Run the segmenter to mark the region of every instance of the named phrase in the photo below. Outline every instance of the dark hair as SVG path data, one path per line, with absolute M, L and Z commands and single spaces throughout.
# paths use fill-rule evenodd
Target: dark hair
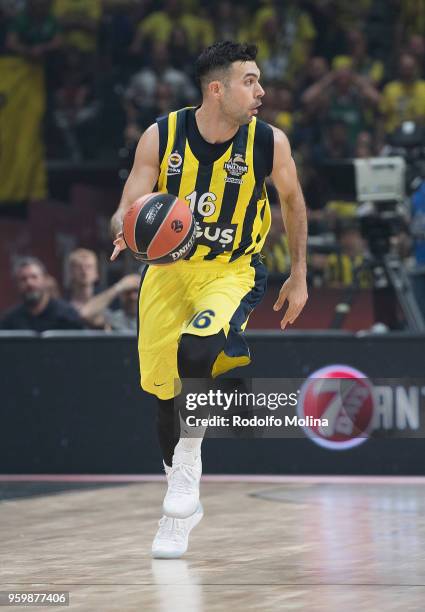
M 46 267 L 44 265 L 38 258 L 31 256 L 22 256 L 24 257 L 19 257 L 15 260 L 13 264 L 12 273 L 15 278 L 21 269 L 28 266 L 33 265 L 37 266 L 39 268 L 43 275 L 46 275 L 47 273 Z
M 230 67 L 232 63 L 239 61 L 254 61 L 257 54 L 257 46 L 253 44 L 243 43 L 237 43 L 230 41 L 222 41 L 215 43 L 204 50 L 197 59 L 196 66 L 196 76 L 201 88 L 208 82 L 207 79 L 212 73 L 218 70 L 226 70 Z

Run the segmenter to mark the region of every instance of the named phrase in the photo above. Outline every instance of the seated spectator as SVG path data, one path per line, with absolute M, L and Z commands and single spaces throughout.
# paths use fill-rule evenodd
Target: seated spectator
M 26 9 L 12 20 L 9 26 L 5 45 L 8 50 L 22 56 L 29 61 L 38 62 L 42 60 L 48 53 L 59 48 L 61 44 L 60 28 L 58 22 L 51 12 L 51 0 L 28 0 Z
M 102 15 L 102 0 L 54 0 L 53 10 L 55 15 L 58 20 L 63 31 L 64 40 L 65 46 L 76 48 L 81 52 L 90 55 L 95 54 L 97 47 L 97 39 L 98 31 Z
M 107 327 L 114 331 L 137 331 L 138 313 L 138 298 L 140 281 L 140 277 L 138 275 L 134 275 L 134 285 L 122 290 L 119 296 L 120 302 L 120 309 L 113 311 L 108 311 L 105 318 Z
M 103 291 L 96 293 L 96 285 L 99 279 L 97 255 L 91 250 L 79 248 L 72 252 L 68 258 L 68 286 L 69 292 L 68 299 L 71 305 L 79 312 L 81 317 L 92 327 L 98 329 L 104 329 L 106 324 L 106 317 L 109 316 L 108 309 L 115 299 L 119 297 L 122 292 L 139 288 L 140 282 L 140 276 L 136 274 L 127 275 L 111 287 Z
M 373 283 L 373 277 L 372 272 L 367 262 L 367 254 L 365 242 L 358 228 L 354 225 L 347 225 L 340 230 L 339 239 L 339 244 L 340 248 L 339 252 L 328 255 L 324 272 L 326 282 L 328 286 L 338 288 L 354 285 L 359 288 L 371 288 Z
M 399 66 L 399 79 L 389 82 L 385 87 L 382 94 L 380 109 L 383 115 L 385 133 L 388 134 L 394 131 L 404 121 L 409 120 L 422 122 L 425 118 L 425 81 L 418 78 L 418 69 L 416 59 L 412 55 L 404 54 L 400 57 Z
M 62 300 L 51 297 L 51 285 L 43 263 L 34 257 L 24 257 L 17 262 L 14 268 L 14 275 L 19 293 L 23 302 L 6 313 L 0 322 L 0 329 L 9 330 L 32 330 L 38 332 L 50 330 L 78 330 L 84 328 L 84 324 L 76 310 L 69 304 Z

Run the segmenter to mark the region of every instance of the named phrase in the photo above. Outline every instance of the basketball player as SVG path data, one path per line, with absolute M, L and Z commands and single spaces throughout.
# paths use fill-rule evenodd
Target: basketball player
M 255 61 L 257 49 L 254 45 L 219 42 L 204 50 L 197 61 L 197 72 L 202 92 L 202 104 L 197 108 L 185 108 L 158 119 L 142 136 L 138 145 L 132 170 L 125 185 L 121 202 L 111 222 L 115 248 L 110 259 L 114 260 L 125 246 L 122 236 L 122 218 L 136 199 L 155 190 L 171 193 L 186 201 L 191 208 L 198 223 L 197 242 L 187 257 L 169 266 L 148 266 L 142 278 L 139 301 L 139 351 L 142 388 L 158 397 L 158 433 L 169 487 L 163 505 L 164 514 L 152 547 L 153 557 L 180 557 L 187 549 L 189 531 L 202 519 L 202 507 L 199 501 L 199 483 L 201 475 L 201 437 L 180 437 L 174 433 L 174 413 L 175 379 L 215 377 L 233 368 L 250 362 L 249 349 L 242 336 L 250 313 L 263 297 L 266 284 L 266 270 L 260 260 L 260 252 L 270 226 L 270 210 L 264 179 L 270 175 L 278 191 L 291 254 L 291 274 L 282 287 L 273 309 L 280 310 L 287 300 L 287 308 L 280 325 L 282 329 L 295 321 L 307 301 L 306 274 L 306 246 L 307 226 L 305 206 L 289 144 L 284 133 L 256 118 L 264 92 L 260 84 L 260 71 Z

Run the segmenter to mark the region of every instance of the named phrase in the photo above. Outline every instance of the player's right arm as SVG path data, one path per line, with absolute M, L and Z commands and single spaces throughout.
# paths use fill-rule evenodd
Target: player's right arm
M 148 128 L 141 137 L 136 150 L 133 166 L 125 185 L 120 203 L 111 220 L 111 232 L 114 239 L 114 249 L 111 258 L 112 262 L 126 246 L 122 234 L 122 229 L 123 219 L 127 211 L 136 200 L 144 195 L 152 192 L 157 182 L 159 175 L 159 136 L 158 125 L 155 123 Z

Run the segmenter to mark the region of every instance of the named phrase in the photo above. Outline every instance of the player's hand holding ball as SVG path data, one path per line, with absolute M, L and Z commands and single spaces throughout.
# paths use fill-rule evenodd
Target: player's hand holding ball
M 114 244 L 115 248 L 110 260 L 115 259 L 121 251 L 128 247 L 136 259 L 151 265 L 161 265 L 173 263 L 187 256 L 195 243 L 196 230 L 194 217 L 188 205 L 171 194 L 163 193 L 150 193 L 136 200 L 124 216 L 121 232 L 116 233 Z

